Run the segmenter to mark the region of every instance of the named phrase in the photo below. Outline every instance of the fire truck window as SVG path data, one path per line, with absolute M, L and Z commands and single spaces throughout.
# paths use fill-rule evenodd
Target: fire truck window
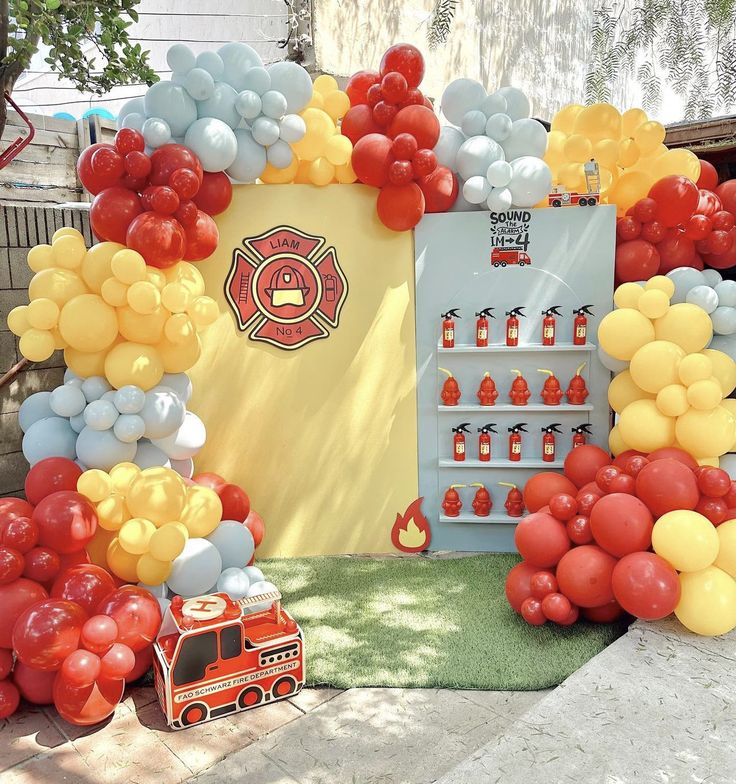
M 239 656 L 242 648 L 241 631 L 241 626 L 237 624 L 222 629 L 220 633 L 221 655 L 221 659 L 230 659 Z
M 217 660 L 217 646 L 216 631 L 211 631 L 186 639 L 183 643 L 174 669 L 173 680 L 175 687 L 203 679 L 206 673 L 206 667 Z

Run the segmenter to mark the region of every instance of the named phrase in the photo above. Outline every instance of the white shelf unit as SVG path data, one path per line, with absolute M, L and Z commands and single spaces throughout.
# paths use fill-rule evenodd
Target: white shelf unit
M 492 406 L 484 406 L 477 404 L 459 404 L 455 406 L 438 405 L 438 411 L 445 413 L 449 412 L 468 413 L 487 413 L 491 415 L 495 412 L 511 413 L 515 412 L 521 415 L 526 411 L 535 413 L 546 412 L 552 413 L 557 412 L 573 413 L 578 412 L 589 412 L 594 410 L 594 406 L 589 404 L 575 405 L 568 404 L 552 405 L 546 405 L 542 403 L 535 403 L 522 406 L 507 404 L 499 404 Z
M 482 461 L 475 459 L 467 459 L 464 461 L 456 461 L 452 459 L 440 459 L 438 464 L 440 468 L 471 468 L 476 469 L 525 468 L 548 469 L 558 469 L 563 468 L 564 460 L 560 459 L 550 462 L 543 461 L 542 459 L 525 459 L 523 458 L 519 461 L 511 461 L 507 459 L 502 459 L 492 458 L 492 461 Z
M 541 344 L 528 344 L 523 346 L 511 347 L 501 344 L 493 344 L 486 347 L 479 347 L 473 344 L 457 344 L 452 348 L 445 348 L 439 344 L 438 349 L 438 355 L 447 355 L 467 353 L 474 354 L 515 353 L 522 353 L 541 352 L 545 353 L 566 352 L 573 352 L 588 353 L 596 349 L 596 345 L 589 343 L 580 346 L 567 343 L 550 346 L 545 346 Z
M 481 524 L 516 525 L 521 521 L 522 517 L 512 517 L 500 512 L 496 512 L 492 510 L 491 514 L 484 517 L 475 515 L 471 512 L 467 513 L 463 512 L 456 517 L 452 517 L 440 514 L 439 521 L 443 523 L 456 524 Z

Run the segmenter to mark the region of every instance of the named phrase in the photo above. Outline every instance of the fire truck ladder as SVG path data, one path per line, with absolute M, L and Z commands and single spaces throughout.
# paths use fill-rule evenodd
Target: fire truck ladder
M 587 193 L 600 193 L 600 171 L 598 163 L 594 160 L 584 163 L 584 173 L 587 191 Z
M 240 278 L 238 296 L 238 303 L 243 304 L 247 302 L 249 286 L 249 275 L 242 271 Z
M 282 596 L 279 590 L 273 591 L 249 597 L 245 597 L 236 601 L 236 604 L 242 608 L 249 608 L 267 601 L 276 603 L 276 618 L 281 619 L 281 602 Z

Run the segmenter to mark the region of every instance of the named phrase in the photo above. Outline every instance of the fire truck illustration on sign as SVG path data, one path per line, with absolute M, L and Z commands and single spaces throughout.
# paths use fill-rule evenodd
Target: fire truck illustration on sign
M 600 201 L 600 173 L 598 163 L 592 160 L 584 164 L 584 174 L 587 192 L 585 193 L 579 193 L 571 191 L 566 191 L 557 186 L 553 192 L 548 195 L 548 204 L 553 207 L 586 206 L 594 206 Z
M 531 258 L 526 252 L 516 249 L 504 249 L 495 247 L 492 251 L 491 258 L 491 262 L 494 267 L 505 267 L 508 265 L 518 265 L 521 267 L 531 264 Z
M 233 601 L 225 592 L 187 599 L 175 597 L 167 610 L 154 646 L 154 683 L 159 702 L 169 725 L 179 729 L 289 697 L 301 690 L 305 679 L 303 637 L 300 628 L 290 614 L 281 607 L 281 594 L 277 591 Z

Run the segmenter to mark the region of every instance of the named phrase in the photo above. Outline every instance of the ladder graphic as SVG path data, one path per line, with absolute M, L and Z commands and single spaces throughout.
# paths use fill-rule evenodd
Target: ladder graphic
M 239 304 L 245 304 L 248 298 L 249 282 L 249 275 L 243 271 L 240 276 L 238 295 L 237 299 Z

